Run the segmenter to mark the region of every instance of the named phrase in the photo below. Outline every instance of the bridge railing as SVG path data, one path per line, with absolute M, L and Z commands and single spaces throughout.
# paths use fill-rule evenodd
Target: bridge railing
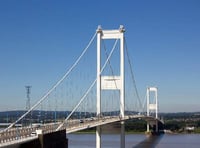
M 32 132 L 36 130 L 36 128 L 35 127 L 29 128 L 24 128 L 20 127 L 22 128 L 13 128 L 5 132 L 0 133 L 0 143 L 4 143 L 16 140 L 22 139 L 28 137 L 30 137 Z
M 5 132 L 1 132 L 0 135 L 0 144 L 10 142 L 12 141 L 24 139 L 30 137 L 37 136 L 36 130 L 42 130 L 43 133 L 49 133 L 54 132 L 57 127 L 58 127 L 59 123 L 50 123 L 52 124 L 48 124 L 36 127 L 22 127 L 12 128 L 8 130 Z

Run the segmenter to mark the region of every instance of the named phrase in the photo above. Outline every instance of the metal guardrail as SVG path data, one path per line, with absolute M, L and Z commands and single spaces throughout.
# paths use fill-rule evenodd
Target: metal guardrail
M 35 132 L 36 130 L 40 129 L 44 132 L 42 133 L 47 133 L 54 132 L 58 125 L 58 123 L 56 124 L 47 124 L 42 126 L 36 127 L 19 127 L 10 129 L 5 132 L 1 132 L 0 135 L 0 146 L 1 148 L 1 144 L 10 143 L 8 142 L 16 141 L 24 139 L 31 137 L 33 137 L 37 136 Z

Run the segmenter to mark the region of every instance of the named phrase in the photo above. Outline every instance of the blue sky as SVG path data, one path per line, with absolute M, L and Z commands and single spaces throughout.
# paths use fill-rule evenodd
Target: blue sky
M 126 31 L 126 40 L 131 58 L 133 62 L 135 77 L 140 95 L 144 97 L 147 86 L 157 86 L 159 89 L 160 111 L 169 112 L 200 111 L 200 85 L 200 27 L 200 2 L 197 0 L 170 0 L 166 1 L 154 0 L 151 1 L 147 0 L 105 1 L 91 1 L 93 0 L 77 1 L 33 0 L 10 0 L 0 0 L 0 102 L 0 110 L 3 110 L 25 106 L 25 85 L 32 85 L 32 98 L 38 98 L 58 80 L 77 57 L 90 39 L 99 24 L 104 29 L 117 29 L 122 23 L 125 27 Z

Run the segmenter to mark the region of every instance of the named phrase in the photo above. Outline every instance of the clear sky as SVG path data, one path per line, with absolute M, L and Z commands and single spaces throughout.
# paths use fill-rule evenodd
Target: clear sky
M 159 95 L 160 111 L 169 112 L 200 111 L 200 10 L 200 1 L 198 0 L 134 0 L 126 0 L 122 1 L 114 0 L 103 0 L 99 1 L 85 0 L 61 1 L 51 0 L 0 0 L 0 103 L 0 110 L 4 110 L 21 106 L 25 106 L 25 85 L 32 85 L 32 98 L 38 98 L 57 81 L 75 60 L 92 36 L 99 25 L 104 29 L 117 29 L 122 23 L 126 30 L 126 40 L 130 55 L 133 61 L 135 78 L 141 96 L 145 96 L 146 86 L 157 86 Z

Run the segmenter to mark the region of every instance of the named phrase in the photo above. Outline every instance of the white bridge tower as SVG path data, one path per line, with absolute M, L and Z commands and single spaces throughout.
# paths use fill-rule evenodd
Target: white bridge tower
M 97 34 L 97 116 L 100 116 L 101 114 L 101 91 L 104 90 L 119 90 L 120 92 L 120 115 L 122 119 L 124 118 L 125 102 L 124 75 L 124 34 L 125 30 L 123 26 L 120 25 L 120 28 L 117 30 L 101 30 L 103 29 L 99 26 L 98 25 Z M 102 76 L 101 73 L 101 41 L 107 39 L 119 39 L 120 41 L 120 75 L 118 76 Z M 101 148 L 101 127 L 99 126 L 97 126 L 96 133 L 96 148 Z M 121 148 L 125 148 L 125 134 L 124 121 L 121 121 Z
M 147 90 L 147 95 L 146 93 L 147 101 L 147 116 L 150 116 L 150 112 L 154 112 L 156 120 L 156 132 L 158 132 L 158 100 L 157 89 L 158 91 L 157 87 L 148 87 Z M 149 122 L 147 122 L 147 132 L 149 132 Z M 155 94 L 153 94 L 151 96 L 151 92 Z

